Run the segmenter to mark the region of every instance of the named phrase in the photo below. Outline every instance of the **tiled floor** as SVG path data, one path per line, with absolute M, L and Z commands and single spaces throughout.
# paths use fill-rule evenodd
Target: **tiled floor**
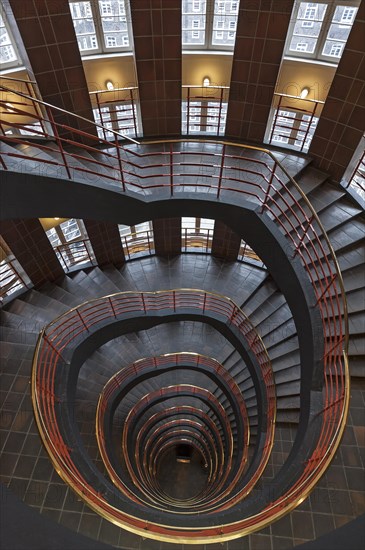
M 1 480 L 25 502 L 44 515 L 79 533 L 123 549 L 171 549 L 182 550 L 182 545 L 172 545 L 144 539 L 122 530 L 100 518 L 82 503 L 61 480 L 53 469 L 41 444 L 34 421 L 29 389 L 29 379 L 34 345 L 19 333 L 19 341 L 12 344 L 2 343 L 0 360 L 2 369 L 1 388 L 2 407 L 0 419 L 1 441 Z M 342 443 L 330 468 L 307 500 L 298 508 L 290 514 L 264 530 L 244 538 L 217 545 L 207 545 L 207 550 L 272 550 L 290 548 L 317 537 L 346 523 L 365 511 L 364 490 L 365 433 L 364 420 L 365 394 L 365 381 L 353 381 L 351 393 L 351 407 L 347 426 Z M 248 269 L 237 264 L 223 265 L 216 261 L 209 262 L 197 256 L 194 261 L 175 261 L 168 265 L 164 283 L 169 289 L 178 277 L 181 286 L 199 286 L 223 293 L 230 275 L 230 295 L 240 303 L 242 296 L 242 280 L 248 287 L 252 283 Z M 295 427 L 279 424 L 272 456 L 264 476 L 271 478 L 274 472 L 281 466 L 291 447 L 295 434 Z M 131 274 L 131 284 L 153 290 L 158 281 L 154 277 L 153 263 L 144 262 L 143 269 L 126 268 Z M 97 457 L 97 450 L 90 440 L 90 454 Z M 90 427 L 85 421 L 85 437 Z M 194 545 L 194 549 L 205 548 L 205 545 Z

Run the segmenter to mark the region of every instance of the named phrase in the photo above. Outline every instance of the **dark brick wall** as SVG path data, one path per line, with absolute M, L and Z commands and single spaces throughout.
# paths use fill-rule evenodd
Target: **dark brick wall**
M 153 225 L 155 249 L 157 255 L 172 255 L 181 253 L 181 218 L 166 218 L 164 219 L 157 219 L 153 220 Z
M 269 115 L 274 91 L 293 6 L 293 0 L 282 0 L 278 1 L 264 0 L 247 0 L 240 3 L 236 42 L 233 61 L 229 102 L 226 127 L 226 135 L 233 138 L 262 143 L 264 136 Z
M 38 219 L 28 219 L 22 220 L 17 219 L 13 220 L 0 221 L 0 233 L 6 243 L 36 288 L 47 281 L 53 281 L 64 275 L 64 272 L 49 241 L 41 224 Z
M 309 152 L 317 167 L 329 173 L 336 182 L 340 181 L 360 141 L 365 129 L 365 60 L 364 40 L 365 32 L 365 3 L 363 2 L 360 7 L 333 81 L 315 134 L 313 138 Z
M 93 115 L 86 80 L 69 7 L 68 0 L 8 0 L 13 13 L 29 59 L 34 78 L 37 83 L 41 96 L 44 101 L 93 121 Z M 55 118 L 57 122 L 75 127 L 84 131 L 97 135 L 95 127 L 86 122 L 62 113 L 55 113 Z M 74 139 L 82 140 L 75 135 Z
M 165 2 L 158 0 L 139 0 L 131 3 L 132 22 L 134 35 L 135 55 L 139 87 L 140 103 L 142 118 L 142 123 L 145 136 L 162 136 L 179 135 L 181 131 L 181 60 L 182 56 L 181 37 L 181 0 L 169 0 Z
M 106 222 L 102 222 L 91 220 L 84 220 L 84 224 L 94 252 L 98 265 L 103 266 L 103 265 L 112 264 L 118 267 L 122 266 L 125 261 L 125 257 L 122 247 L 121 241 L 117 224 Z
M 212 255 L 225 260 L 229 261 L 233 261 L 237 259 L 238 254 L 240 247 L 241 237 L 234 232 L 222 222 L 218 220 L 216 220 L 214 227 L 212 246 Z

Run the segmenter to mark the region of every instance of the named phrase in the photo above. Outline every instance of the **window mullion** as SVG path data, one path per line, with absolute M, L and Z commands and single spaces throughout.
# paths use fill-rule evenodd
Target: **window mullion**
M 315 58 L 318 59 L 322 57 L 322 53 L 327 36 L 334 16 L 335 10 L 338 4 L 333 2 L 327 2 L 327 8 L 323 23 L 321 29 L 317 42 L 315 52 Z
M 99 45 L 98 50 L 96 50 L 100 53 L 105 51 L 104 33 L 103 31 L 101 18 L 98 0 L 90 0 L 91 9 L 95 27 L 95 31 Z
M 212 48 L 213 36 L 213 30 L 214 12 L 215 0 L 207 0 L 206 9 L 206 19 L 205 24 L 206 22 L 205 37 L 205 48 L 208 49 Z

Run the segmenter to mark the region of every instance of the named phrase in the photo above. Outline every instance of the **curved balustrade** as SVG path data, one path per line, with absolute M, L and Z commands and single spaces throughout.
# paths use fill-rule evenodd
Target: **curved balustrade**
M 228 441 L 230 450 L 224 474 L 221 473 L 218 486 L 210 488 L 210 500 L 204 495 L 205 508 L 209 504 L 211 510 L 213 504 L 224 499 L 227 495 L 233 491 L 245 467 L 249 442 L 249 420 L 245 404 L 242 399 L 242 395 L 236 383 L 223 366 L 211 358 L 196 354 L 188 353 L 175 353 L 140 360 L 114 375 L 105 386 L 100 396 L 96 418 L 98 444 L 101 456 L 113 482 L 123 491 L 124 485 L 109 460 L 106 443 L 110 438 L 105 436 L 104 429 L 110 425 L 110 416 L 105 414 L 110 400 L 114 401 L 133 377 L 135 384 L 147 372 L 154 374 L 173 367 L 197 370 L 204 373 L 211 373 L 215 380 L 220 378 L 226 385 L 228 392 L 224 392 L 230 400 L 234 399 L 238 407 L 235 417 L 237 424 L 243 421 L 243 440 L 237 441 L 238 453 L 236 457 L 238 467 L 228 486 L 224 487 L 231 470 L 233 445 L 230 423 L 225 424 L 230 434 Z M 136 447 L 133 442 L 128 442 L 128 435 L 131 423 L 135 420 L 136 415 L 143 409 L 145 403 L 153 403 L 153 395 L 148 394 L 130 410 L 124 424 L 123 435 L 123 452 L 127 468 L 133 482 L 138 488 L 140 484 L 132 465 L 133 457 L 136 464 L 136 470 L 140 479 L 144 479 L 144 471 L 139 463 L 140 447 Z M 148 446 L 141 437 L 144 430 L 143 425 L 138 435 L 144 447 L 143 453 L 147 452 Z M 254 488 L 250 483 L 241 492 L 241 498 Z M 164 392 L 171 393 L 171 388 L 156 393 L 155 397 L 159 397 Z M 219 492 L 218 498 L 211 498 Z M 210 396 L 208 400 L 213 400 L 214 396 Z M 134 450 L 129 454 L 128 449 Z M 263 462 L 266 463 L 266 455 Z M 144 460 L 143 466 L 147 466 Z M 258 464 L 261 469 L 262 464 Z M 227 501 L 226 506 L 230 506 Z M 195 513 L 192 508 L 191 513 Z M 154 434 L 158 433 L 157 429 Z
M 289 491 L 270 506 L 254 516 L 218 527 L 180 528 L 143 521 L 111 506 L 98 492 L 93 489 L 72 461 L 72 449 L 68 449 L 58 425 L 56 411 L 60 401 L 55 383 L 57 368 L 67 369 L 67 348 L 82 341 L 81 335 L 87 335 L 110 320 L 117 320 L 120 315 L 130 315 L 137 312 L 145 314 L 149 311 L 164 311 L 193 308 L 199 309 L 203 312 L 213 312 L 219 315 L 225 315 L 230 324 L 235 324 L 243 332 L 250 343 L 263 370 L 263 379 L 267 381 L 269 403 L 274 403 L 274 387 L 272 374 L 268 362 L 262 358 L 263 349 L 260 338 L 253 335 L 252 326 L 233 302 L 225 298 L 200 291 L 180 290 L 155 293 L 123 293 L 86 303 L 58 318 L 43 331 L 38 343 L 34 364 L 32 388 L 37 421 L 46 446 L 59 473 L 93 508 L 106 517 L 132 531 L 163 540 L 173 540 L 177 537 L 188 541 L 211 540 L 225 540 L 236 537 L 261 527 L 294 507 L 313 486 L 332 457 L 338 443 L 344 424 L 344 403 L 346 408 L 348 397 L 348 385 L 346 392 L 339 394 L 341 381 L 345 386 L 345 372 L 343 379 L 337 381 L 335 393 L 330 388 L 330 372 L 326 378 L 327 391 L 323 392 L 326 399 L 323 416 L 323 427 L 316 449 Z M 268 412 L 273 420 L 275 412 L 269 407 Z M 330 445 L 322 446 L 331 437 Z
M 198 301 L 184 293 L 177 295 L 162 293 L 152 301 L 147 293 L 137 296 L 130 295 L 128 303 L 117 297 L 92 302 L 72 311 L 67 321 L 57 320 L 43 332 L 37 350 L 33 380 L 33 386 L 36 415 L 42 432 L 46 433 L 45 443 L 57 468 L 62 470 L 62 474 L 91 505 L 107 518 L 137 533 L 154 538 L 192 542 L 211 540 L 227 540 L 261 528 L 290 510 L 304 499 L 329 464 L 339 443 L 347 415 L 349 388 L 347 358 L 347 313 L 342 279 L 332 247 L 315 211 L 300 188 L 271 152 L 264 149 L 224 142 L 213 142 L 174 140 L 122 147 L 116 132 L 113 145 L 87 133 L 55 122 L 53 114 L 58 109 L 37 100 L 47 114 L 42 121 L 52 127 L 54 135 L 47 136 L 52 143 L 36 143 L 25 137 L 2 136 L 0 140 L 14 145 L 26 143 L 55 157 L 31 159 L 20 151 L 3 151 L 0 159 L 3 169 L 18 169 L 12 163 L 12 157 L 63 168 L 58 176 L 85 182 L 90 175 L 98 177 L 103 184 L 111 182 L 115 191 L 149 200 L 185 195 L 239 205 L 241 200 L 250 202 L 265 216 L 271 219 L 287 241 L 289 251 L 300 260 L 316 297 L 311 307 L 320 311 L 324 344 L 322 379 L 317 381 L 317 403 L 322 403 L 309 422 L 316 421 L 320 428 L 316 442 L 300 472 L 282 494 L 274 498 L 271 504 L 251 516 L 221 525 L 186 528 L 141 520 L 114 508 L 92 488 L 72 460 L 72 449 L 68 448 L 59 429 L 55 412 L 58 397 L 55 382 L 55 369 L 58 363 L 67 363 L 69 347 L 82 340 L 85 334 L 96 329 L 111 318 L 138 312 L 173 310 L 177 307 L 198 309 L 218 315 L 229 315 L 229 322 L 242 332 L 237 320 L 240 316 L 239 310 L 213 301 L 202 294 Z M 244 334 L 256 356 L 260 356 L 262 343 L 247 325 Z M 3 129 L 11 127 L 17 114 L 23 115 L 15 105 L 11 116 L 3 122 Z M 263 374 L 263 380 L 275 387 L 269 370 Z M 69 146 L 78 146 L 78 153 L 70 151 Z M 26 94 L 18 93 L 19 98 L 27 100 Z M 0 91 L 13 91 L 3 86 Z M 267 390 L 268 403 L 272 397 Z M 73 136 L 80 136 L 81 144 Z M 91 159 L 89 153 L 99 155 Z M 46 362 L 49 369 L 43 372 Z

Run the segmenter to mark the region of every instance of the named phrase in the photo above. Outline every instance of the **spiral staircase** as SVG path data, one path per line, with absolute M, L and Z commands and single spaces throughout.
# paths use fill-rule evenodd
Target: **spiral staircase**
M 5 301 L 1 314 L 1 332 L 5 380 L 9 387 L 3 410 L 18 412 L 4 427 L 9 432 L 3 449 L 5 482 L 16 486 L 17 466 L 11 468 L 11 450 L 19 434 L 28 433 L 39 456 L 43 458 L 42 443 L 58 475 L 77 496 L 76 510 L 83 501 L 106 521 L 131 533 L 130 548 L 138 541 L 199 545 L 219 543 L 233 549 L 236 539 L 264 530 L 300 505 L 320 482 L 335 456 L 346 426 L 350 396 L 350 375 L 357 379 L 364 377 L 362 242 L 365 226 L 363 210 L 301 155 L 223 142 L 171 140 L 164 142 L 124 143 L 117 140 L 112 144 L 82 133 L 83 144 L 75 142 L 76 129 L 55 123 L 51 107 L 46 105 L 46 120 L 54 130 L 47 140 L 2 137 L 3 217 L 45 217 L 61 211 L 63 216 L 113 221 L 131 225 L 147 219 L 193 215 L 218 219 L 246 240 L 263 262 L 264 268 L 243 262 L 229 263 L 204 255 L 141 258 L 122 266 L 91 266 Z M 53 472 L 33 507 L 44 508 L 51 485 L 60 481 Z M 32 472 L 17 493 L 27 502 Z M 20 415 L 31 398 L 34 414 Z M 284 429 L 290 430 L 291 439 L 282 446 Z M 282 449 L 280 460 L 273 460 L 276 448 Z M 130 547 L 120 537 L 118 547 Z

